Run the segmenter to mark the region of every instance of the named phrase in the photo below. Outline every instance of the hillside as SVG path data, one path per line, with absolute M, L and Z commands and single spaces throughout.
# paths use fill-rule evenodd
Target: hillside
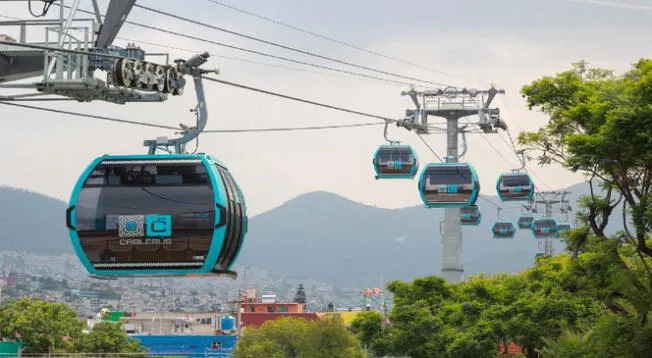
M 392 210 L 372 207 L 353 202 L 340 196 L 324 192 L 314 192 L 302 195 L 268 212 L 258 215 L 252 219 L 244 251 L 239 258 L 241 263 L 299 277 L 303 276 L 347 286 L 374 286 L 379 284 L 381 277 L 386 281 L 394 279 L 408 280 L 418 276 L 440 273 L 441 259 L 441 241 L 439 233 L 440 222 L 443 218 L 443 210 L 427 209 L 420 206 Z M 538 244 L 529 231 L 519 230 L 515 240 L 493 240 L 490 227 L 497 218 L 497 209 L 482 199 L 477 202 L 483 214 L 482 223 L 476 227 L 463 227 L 465 273 L 469 274 L 485 272 L 516 272 L 532 265 Z M 514 204 L 504 204 L 503 218 L 515 218 L 520 214 L 519 205 Z M 578 196 L 585 193 L 584 184 L 578 184 L 569 188 L 572 193 L 569 197 L 573 206 Z M 618 227 L 620 220 L 614 216 L 610 227 Z M 493 203 L 499 203 L 498 197 L 486 197 Z M 557 251 L 563 250 L 563 246 L 557 244 Z
M 38 193 L 7 187 L 0 186 L 0 251 L 6 250 L 11 251 L 22 251 L 38 253 L 72 253 L 73 249 L 68 237 L 67 230 L 65 226 L 65 211 L 67 206 L 65 202 Z
M 408 280 L 421 275 L 439 274 L 441 259 L 441 242 L 439 234 L 439 223 L 443 215 L 443 210 L 427 209 L 420 206 L 390 210 L 363 205 L 334 194 L 325 192 L 312 192 L 297 197 L 272 210 L 251 218 L 248 235 L 238 264 L 280 273 L 291 278 L 307 278 L 331 283 L 337 287 L 366 286 L 379 286 L 381 277 L 386 281 L 394 279 Z M 72 253 L 64 222 L 65 203 L 39 194 L 5 187 L 0 187 L 0 250 L 23 251 L 38 253 Z M 483 213 L 483 221 L 479 227 L 464 227 L 464 257 L 466 273 L 493 272 L 516 272 L 532 264 L 538 245 L 529 232 L 519 231 L 516 240 L 492 240 L 490 228 L 496 217 L 496 209 L 482 199 L 478 203 Z M 508 204 L 502 217 L 517 217 L 520 212 L 517 204 Z M 571 203 L 585 191 L 583 183 L 571 187 Z M 621 221 L 615 216 L 610 226 L 617 228 Z M 488 197 L 492 202 L 497 203 L 498 198 Z

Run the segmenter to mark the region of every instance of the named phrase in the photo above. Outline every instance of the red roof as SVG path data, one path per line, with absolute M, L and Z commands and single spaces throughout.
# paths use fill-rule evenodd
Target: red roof
M 284 317 L 289 317 L 302 318 L 308 320 L 315 320 L 319 318 L 316 313 L 295 313 L 277 312 L 275 313 L 241 313 L 242 321 L 242 327 L 256 326 L 260 326 L 266 321 Z
M 511 355 L 514 354 L 523 354 L 523 351 L 521 347 L 516 344 L 512 342 L 508 344 L 507 349 L 507 354 Z M 504 345 L 501 343 L 498 348 L 500 353 L 502 354 L 505 350 L 504 349 Z

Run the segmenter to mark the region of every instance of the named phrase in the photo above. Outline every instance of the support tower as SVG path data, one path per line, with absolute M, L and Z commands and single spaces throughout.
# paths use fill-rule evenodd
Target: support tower
M 543 205 L 544 207 L 545 218 L 553 218 L 553 209 L 555 205 L 559 205 L 561 213 L 569 213 L 572 209 L 566 197 L 571 192 L 567 191 L 543 191 L 536 193 L 532 202 L 524 205 L 524 207 L 534 213 L 538 212 L 537 205 Z M 540 249 L 546 256 L 550 256 L 554 254 L 555 246 L 555 242 L 554 238 L 548 238 L 540 241 L 539 245 L 543 247 Z
M 450 163 L 457 162 L 466 153 L 466 144 L 464 140 L 464 149 L 462 153 L 458 153 L 458 139 L 459 133 L 464 134 L 466 126 L 476 125 L 485 133 L 496 133 L 498 129 L 506 130 L 507 126 L 500 119 L 500 112 L 498 108 L 488 108 L 497 94 L 504 94 L 505 90 L 499 90 L 493 87 L 487 90 L 448 87 L 443 89 L 430 90 L 418 92 L 413 89 L 401 94 L 410 96 L 417 109 L 406 109 L 406 118 L 397 124 L 410 130 L 414 129 L 419 134 L 429 134 L 428 116 L 444 117 L 447 122 L 447 153 L 444 161 Z M 462 237 L 460 217 L 460 208 L 444 208 L 445 214 L 441 232 L 442 240 L 442 275 L 448 282 L 460 282 L 463 278 L 464 268 L 462 258 Z M 478 121 L 474 123 L 470 122 L 461 127 L 459 125 L 459 119 L 469 116 L 478 116 Z

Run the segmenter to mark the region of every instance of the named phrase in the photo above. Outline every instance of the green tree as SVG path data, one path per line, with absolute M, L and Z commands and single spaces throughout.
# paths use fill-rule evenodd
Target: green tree
M 568 330 L 558 339 L 547 342 L 547 347 L 541 351 L 546 358 L 602 357 L 648 357 L 652 348 L 652 325 L 648 324 L 642 327 L 635 318 L 608 314 L 601 317 L 595 326 L 586 332 L 576 333 Z
M 579 292 L 572 287 L 577 283 L 572 273 L 574 263 L 568 253 L 543 259 L 534 267 L 516 275 L 480 275 L 471 277 L 465 282 L 450 284 L 438 277 L 427 277 L 415 279 L 412 283 L 396 281 L 389 283 L 388 288 L 394 295 L 395 306 L 390 314 L 392 327 L 384 331 L 374 342 L 374 353 L 378 355 L 386 354 L 416 356 L 425 358 L 474 357 L 494 357 L 499 354 L 498 347 L 514 342 L 522 347 L 527 357 L 536 357 L 539 351 L 545 347 L 547 340 L 559 338 L 564 329 L 579 329 L 595 322 L 604 309 L 600 302 L 591 296 L 592 292 Z
M 303 304 L 305 304 L 307 300 L 306 295 L 305 289 L 303 285 L 304 284 L 299 284 L 295 295 L 294 301 Z
M 642 326 L 646 326 L 648 313 L 652 307 L 652 249 L 649 233 L 652 229 L 652 108 L 652 60 L 641 59 L 624 74 L 616 77 L 613 71 L 589 67 L 586 62 L 575 63 L 571 70 L 538 79 L 523 87 L 521 91 L 531 109 L 538 108 L 550 117 L 547 125 L 535 132 L 520 133 L 519 142 L 540 153 L 539 160 L 541 164 L 558 163 L 573 171 L 585 173 L 589 178 L 590 195 L 581 198 L 578 204 L 583 210 L 578 216 L 581 226 L 570 233 L 570 245 L 575 259 L 582 250 L 587 253 L 575 267 L 579 279 L 571 280 L 577 288 L 591 290 L 614 314 L 622 316 L 634 315 Z M 605 230 L 614 211 L 621 202 L 624 225 L 620 234 L 609 237 Z
M 365 347 L 370 348 L 373 346 L 374 342 L 382 336 L 383 332 L 383 321 L 384 317 L 381 313 L 374 311 L 365 311 L 359 313 L 354 319 L 351 324 L 351 329 L 358 337 L 360 341 Z
M 604 230 L 614 207 L 610 201 L 613 191 L 621 197 L 631 216 L 633 231 L 626 230 L 627 236 L 639 252 L 652 258 L 652 247 L 648 241 L 652 223 L 652 108 L 652 60 L 641 59 L 623 76 L 615 76 L 613 71 L 588 67 L 586 62 L 575 63 L 571 70 L 538 79 L 523 87 L 521 91 L 530 109 L 537 108 L 550 117 L 547 125 L 535 132 L 520 133 L 519 142 L 540 153 L 539 160 L 541 164 L 557 163 L 575 172 L 582 172 L 588 175 L 591 186 L 591 196 L 584 200 L 588 210 L 586 217 L 589 228 L 598 237 L 605 238 Z M 606 196 L 596 197 L 593 188 L 593 179 L 600 179 L 605 188 Z
M 0 336 L 12 336 L 16 333 L 20 334 L 25 342 L 25 353 L 44 353 L 65 351 L 69 346 L 68 340 L 74 340 L 80 336 L 84 323 L 78 319 L 75 311 L 65 304 L 61 303 L 54 303 L 34 298 L 11 299 L 0 307 Z
M 364 355 L 359 342 L 348 330 L 344 325 L 343 320 L 337 316 L 325 317 L 309 323 L 308 339 L 307 343 L 311 345 L 312 352 L 307 355 L 301 357 L 328 358 L 363 358 Z M 310 350 L 306 348 L 306 353 Z
M 149 351 L 140 345 L 140 341 L 132 339 L 122 330 L 120 324 L 111 322 L 101 322 L 94 325 L 92 330 L 89 333 L 81 335 L 74 345 L 75 352 L 96 353 L 129 353 L 135 356 Z
M 348 332 L 341 320 L 332 318 L 325 318 L 314 321 L 308 321 L 303 319 L 287 317 L 265 322 L 261 327 L 247 327 L 240 338 L 234 351 L 234 358 L 253 358 L 262 357 L 283 358 L 287 357 L 304 358 L 362 358 L 363 354 L 355 337 Z

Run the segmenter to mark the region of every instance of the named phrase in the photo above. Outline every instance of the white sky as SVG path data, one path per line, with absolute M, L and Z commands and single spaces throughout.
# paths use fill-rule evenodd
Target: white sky
M 515 136 L 521 130 L 532 130 L 546 123 L 543 115 L 527 110 L 519 93 L 521 86 L 539 77 L 568 69 L 573 61 L 584 59 L 595 65 L 622 71 L 641 57 L 652 57 L 652 48 L 645 42 L 652 27 L 652 1 L 609 2 L 601 1 L 458 0 L 454 2 L 437 0 L 391 1 L 370 0 L 317 2 L 296 0 L 229 0 L 229 4 L 362 47 L 462 77 L 479 79 L 480 83 L 426 71 L 299 33 L 204 1 L 139 0 L 141 4 L 328 56 L 396 73 L 454 85 L 484 88 L 491 82 L 508 92 L 495 102 Z M 231 169 L 244 190 L 251 215 L 266 211 L 300 194 L 318 190 L 334 192 L 360 202 L 381 207 L 396 208 L 420 204 L 415 181 L 376 181 L 370 158 L 378 145 L 384 142 L 381 127 L 298 132 L 223 134 L 207 134 L 200 136 L 200 150 L 220 158 Z M 67 201 L 76 179 L 94 157 L 104 154 L 145 153 L 142 141 L 172 132 L 8 107 L 0 105 L 0 184 L 30 189 Z M 118 35 L 127 38 L 304 69 L 296 71 L 212 57 L 206 67 L 220 65 L 222 79 L 362 111 L 399 118 L 412 106 L 410 99 L 399 94 L 408 87 L 369 80 L 343 77 L 338 73 L 315 74 L 313 69 L 126 25 Z M 206 83 L 209 115 L 208 129 L 281 127 L 370 122 L 374 120 L 212 83 Z M 87 104 L 59 102 L 31 104 L 169 125 L 192 124 L 194 119 L 188 110 L 196 104 L 191 80 L 183 97 L 172 97 L 164 103 L 115 105 L 99 102 Z M 129 20 L 270 53 L 359 72 L 360 70 L 293 53 L 133 8 Z M 499 134 L 486 137 L 508 160 L 501 157 L 478 135 L 471 135 L 467 159 L 478 169 L 484 194 L 494 195 L 497 175 L 517 165 L 517 160 Z M 532 162 L 535 177 L 554 190 L 580 182 L 583 178 L 558 168 L 539 168 Z M 390 135 L 417 148 L 422 164 L 434 159 L 415 134 L 393 127 Z M 0 2 L 0 14 L 30 19 L 26 2 Z M 189 53 L 140 43 L 147 52 L 170 52 L 173 58 L 189 58 Z M 431 145 L 443 157 L 446 136 L 437 133 L 426 137 Z M 29 40 L 40 41 L 42 32 L 31 30 Z M 7 28 L 0 30 L 17 38 L 16 28 Z M 59 8 L 53 5 L 47 17 L 54 17 Z M 80 7 L 90 10 L 92 2 L 85 0 Z M 125 45 L 125 40 L 116 40 L 115 45 Z M 99 2 L 104 10 L 107 0 Z

